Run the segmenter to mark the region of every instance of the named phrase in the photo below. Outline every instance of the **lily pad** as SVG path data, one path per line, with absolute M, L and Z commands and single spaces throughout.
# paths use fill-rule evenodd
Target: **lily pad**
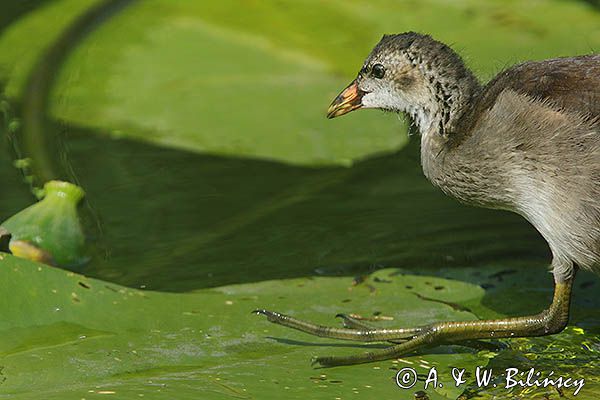
M 471 284 L 439 278 L 401 274 L 396 270 L 381 270 L 359 285 L 353 285 L 350 278 L 306 278 L 228 286 L 185 294 L 170 294 L 129 289 L 5 255 L 0 262 L 0 292 L 3 296 L 0 336 L 1 369 L 3 380 L 1 397 L 61 399 L 91 397 L 104 393 L 115 393 L 120 398 L 192 398 L 200 393 L 207 399 L 234 398 L 345 398 L 359 392 L 370 398 L 386 398 L 413 399 L 415 390 L 400 390 L 393 381 L 395 371 L 403 366 L 412 366 L 422 375 L 435 365 L 442 381 L 451 382 L 450 367 L 458 365 L 468 368 L 487 364 L 488 353 L 460 347 L 441 347 L 397 361 L 389 361 L 349 368 L 313 369 L 309 361 L 312 355 L 347 354 L 364 351 L 367 345 L 313 337 L 273 325 L 249 312 L 255 308 L 267 307 L 321 323 L 340 324 L 332 318 L 338 312 L 357 313 L 367 316 L 379 312 L 394 319 L 385 324 L 412 326 L 446 318 L 473 319 L 475 315 L 435 301 L 424 301 L 415 294 L 460 303 L 478 303 L 484 290 Z M 449 384 L 436 390 L 428 390 L 432 399 L 456 398 L 461 391 Z
M 521 60 L 587 52 L 600 45 L 600 17 L 582 2 L 531 2 L 479 1 L 449 2 L 440 0 L 393 2 L 385 1 L 360 1 L 202 2 L 154 0 L 135 3 L 92 33 L 73 53 L 61 72 L 51 104 L 51 115 L 64 122 L 93 129 L 105 135 L 134 138 L 163 145 L 208 153 L 273 159 L 303 165 L 328 164 L 347 165 L 366 156 L 399 148 L 406 140 L 393 116 L 383 117 L 377 113 L 365 112 L 330 123 L 323 117 L 327 104 L 358 70 L 365 56 L 383 33 L 411 30 L 427 32 L 444 41 L 457 44 L 469 63 L 482 76 L 489 77 L 505 66 Z M 6 92 L 10 97 L 19 98 L 28 69 L 42 47 L 56 36 L 57 32 L 93 1 L 60 0 L 42 7 L 8 28 L 0 40 L 0 76 L 8 80 Z

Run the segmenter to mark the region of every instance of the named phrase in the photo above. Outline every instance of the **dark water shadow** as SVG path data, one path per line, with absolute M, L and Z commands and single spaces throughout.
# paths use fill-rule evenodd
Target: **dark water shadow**
M 68 159 L 77 181 L 88 193 L 83 212 L 90 237 L 97 250 L 95 260 L 81 271 L 89 276 L 133 287 L 179 292 L 228 284 L 314 275 L 354 275 L 367 273 L 383 267 L 401 267 L 435 275 L 443 267 L 477 267 L 491 262 L 510 266 L 515 260 L 538 264 L 549 261 L 547 247 L 536 231 L 522 218 L 509 213 L 463 206 L 434 189 L 421 173 L 417 144 L 413 143 L 397 153 L 379 156 L 359 162 L 352 167 L 312 168 L 292 166 L 277 162 L 208 155 L 159 147 L 130 140 L 116 140 L 85 129 L 57 124 L 48 128 L 61 132 L 66 148 L 57 158 Z M 4 151 L 0 161 L 0 177 L 10 191 L 3 191 L 0 200 L 4 218 L 33 202 L 18 172 L 11 165 L 9 153 Z
M 80 129 L 68 128 L 68 152 L 70 161 L 80 183 L 88 193 L 88 208 L 99 222 L 89 228 L 100 251 L 95 261 L 81 271 L 90 276 L 133 287 L 177 292 L 229 284 L 321 274 L 358 274 L 389 266 L 431 268 L 457 265 L 474 266 L 490 261 L 519 260 L 544 261 L 549 259 L 545 243 L 527 222 L 512 214 L 463 206 L 434 189 L 422 175 L 418 158 L 418 148 L 414 143 L 396 154 L 381 156 L 360 162 L 351 168 L 309 168 L 286 165 L 278 162 L 205 155 L 179 150 L 162 148 L 129 140 L 111 140 Z

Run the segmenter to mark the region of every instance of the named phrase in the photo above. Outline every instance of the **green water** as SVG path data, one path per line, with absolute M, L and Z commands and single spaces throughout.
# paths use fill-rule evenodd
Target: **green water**
M 171 291 L 185 291 L 228 284 L 320 274 L 331 275 L 366 273 L 387 265 L 418 265 L 422 268 L 458 265 L 476 265 L 493 260 L 498 263 L 525 260 L 541 263 L 549 261 L 549 254 L 543 241 L 531 226 L 519 217 L 508 213 L 465 207 L 446 197 L 430 185 L 421 174 L 416 144 L 395 153 L 360 162 L 351 168 L 304 168 L 266 161 L 209 156 L 152 146 L 133 141 L 104 139 L 79 129 L 62 126 L 67 135 L 69 162 L 79 184 L 86 188 L 87 198 L 83 211 L 90 238 L 97 247 L 96 258 L 80 271 L 90 276 L 133 287 Z M 10 159 L 3 157 L 2 179 L 19 189 L 5 194 L 0 201 L 7 213 L 15 212 L 32 200 L 16 169 L 10 167 Z
M 341 122 L 323 120 L 326 101 L 344 83 L 373 38 L 360 38 L 360 28 L 376 32 L 386 31 L 394 20 L 381 17 L 391 6 L 379 1 L 373 7 L 358 1 L 328 6 L 348 31 L 347 36 L 324 26 L 314 4 L 270 3 L 246 18 L 225 18 L 228 7 L 191 5 L 183 2 L 137 5 L 123 19 L 107 24 L 81 48 L 74 49 L 51 97 L 43 130 L 58 150 L 45 152 L 62 176 L 82 186 L 88 194 L 80 212 L 94 251 L 92 262 L 75 271 L 111 284 L 182 295 L 233 284 L 257 284 L 263 281 L 326 276 L 361 278 L 379 269 L 393 267 L 410 276 L 447 278 L 485 289 L 481 299 L 463 305 L 478 318 L 531 314 L 544 308 L 552 297 L 552 276 L 546 271 L 551 255 L 539 234 L 524 219 L 506 212 L 469 208 L 446 197 L 427 182 L 420 169 L 417 136 L 405 145 L 405 124 L 374 112 L 349 116 Z M 518 365 L 587 379 L 586 388 L 578 398 L 596 398 L 600 392 L 600 373 L 597 362 L 600 349 L 600 281 L 593 274 L 581 273 L 576 284 L 570 328 L 553 337 L 496 342 L 488 366 L 499 370 Z M 4 219 L 35 201 L 19 170 L 13 167 L 15 152 L 7 127 L 26 116 L 27 101 L 18 95 L 30 66 L 36 44 L 19 36 L 19 26 L 50 32 L 57 27 L 27 19 L 36 8 L 64 23 L 60 3 L 12 2 L 0 20 L 0 76 L 9 111 L 2 126 L 0 218 Z M 517 7 L 515 14 L 497 2 L 470 3 L 447 11 L 480 25 L 491 15 L 498 25 L 490 32 L 492 44 L 484 44 L 466 28 L 464 47 L 473 46 L 475 68 L 491 75 L 493 67 L 514 57 L 528 58 L 581 52 L 586 43 L 577 48 L 556 38 L 569 27 L 557 25 L 555 32 L 539 21 L 526 20 L 529 10 Z M 23 343 L 0 342 L 0 349 L 42 349 L 73 341 L 77 334 L 105 337 L 102 328 L 47 321 L 47 338 L 21 323 L 7 327 L 13 336 L 24 336 Z M 585 19 L 575 36 L 588 34 L 600 19 L 594 8 L 551 1 L 548 21 L 559 21 L 564 8 Z M 249 352 L 228 344 L 223 350 L 247 361 L 269 352 L 267 345 Z M 436 23 L 441 11 L 421 25 L 451 39 L 459 34 Z M 341 43 L 334 53 L 347 54 L 347 60 L 333 61 L 324 44 L 314 44 L 318 37 Z M 469 388 L 464 395 L 505 398 L 506 390 Z M 557 392 L 515 390 L 516 398 L 557 398 Z M 131 33 L 131 49 L 105 44 L 108 38 Z M 188 373 L 190 365 L 159 366 L 152 373 Z M 157 62 L 156 48 L 171 58 L 181 55 L 189 63 Z M 215 38 L 214 46 L 198 45 L 190 59 L 185 58 L 194 42 L 206 37 Z M 405 24 L 430 12 L 415 5 Z M 164 36 L 145 35 L 144 29 L 155 22 Z M 202 55 L 228 62 L 222 69 L 214 61 L 204 66 Z M 286 27 L 278 26 L 269 15 L 288 16 Z M 586 37 L 591 46 L 600 42 L 598 29 Z M 218 104 L 206 101 L 211 91 L 219 89 Z M 24 47 L 22 56 L 10 45 L 18 39 Z M 280 329 L 273 334 L 284 344 L 288 335 Z M 305 336 L 307 343 L 288 341 L 288 346 L 313 346 Z M 278 74 L 281 87 L 269 78 L 268 70 Z M 250 39 L 230 38 L 241 32 L 254 36 Z M 242 336 L 247 328 L 238 326 L 232 337 Z M 303 307 L 320 302 L 311 296 Z M 291 24 L 302 15 L 308 22 Z M 264 327 L 253 321 L 248 330 Z M 404 304 L 388 304 L 396 312 Z M 111 63 L 97 65 L 100 59 L 115 60 Z M 359 40 L 357 51 L 348 38 Z M 200 28 L 190 28 L 195 17 Z M 230 55 L 232 49 L 247 58 Z M 192 361 L 202 366 L 202 356 Z M 263 106 L 248 109 L 256 101 Z M 282 43 L 293 48 L 281 51 Z M 429 6 L 443 7 L 433 0 Z

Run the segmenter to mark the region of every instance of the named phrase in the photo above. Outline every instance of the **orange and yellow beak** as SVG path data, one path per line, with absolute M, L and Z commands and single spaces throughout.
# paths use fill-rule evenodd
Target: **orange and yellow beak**
M 362 107 L 362 98 L 364 94 L 358 87 L 356 80 L 354 80 L 335 98 L 329 107 L 327 113 L 327 118 L 334 118 L 348 113 Z

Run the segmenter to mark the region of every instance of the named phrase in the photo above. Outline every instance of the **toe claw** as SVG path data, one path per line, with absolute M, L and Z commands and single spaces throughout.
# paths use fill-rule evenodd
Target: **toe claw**
M 342 326 L 346 328 L 353 329 L 354 329 L 354 327 L 352 323 L 351 322 L 350 323 L 351 319 L 347 314 L 339 313 L 334 317 L 342 319 Z
M 278 316 L 282 315 L 276 312 L 269 311 L 265 309 L 257 309 L 251 312 L 258 315 L 263 315 L 269 317 Z
M 252 311 L 252 313 L 259 315 L 263 315 L 267 317 L 267 320 L 272 322 L 280 320 L 284 318 L 285 317 L 284 315 L 277 312 L 269 311 L 265 309 L 257 309 Z
M 316 356 L 311 358 L 311 367 L 317 369 L 325 367 L 322 363 L 321 360 L 325 357 L 320 357 Z
M 317 369 L 321 368 L 325 368 L 335 366 L 335 364 L 330 364 L 328 361 L 332 358 L 330 357 L 316 356 L 311 359 L 311 366 Z

